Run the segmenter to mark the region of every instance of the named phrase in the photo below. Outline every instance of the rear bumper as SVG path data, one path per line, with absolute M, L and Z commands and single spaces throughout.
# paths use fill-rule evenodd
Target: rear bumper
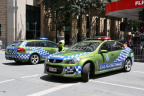
M 11 55 L 7 55 L 6 53 L 5 58 L 8 60 L 29 60 L 30 54 L 21 54 Z

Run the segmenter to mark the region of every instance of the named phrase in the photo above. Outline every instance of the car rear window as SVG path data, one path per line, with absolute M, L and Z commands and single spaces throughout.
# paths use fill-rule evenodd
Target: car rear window
M 20 46 L 20 44 L 24 41 L 17 41 L 19 42 L 15 42 L 10 45 L 12 46 Z

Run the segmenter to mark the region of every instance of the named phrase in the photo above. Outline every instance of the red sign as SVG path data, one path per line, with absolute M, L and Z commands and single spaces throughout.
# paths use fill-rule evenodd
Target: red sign
M 113 2 L 106 5 L 105 8 L 105 14 L 115 11 L 124 10 L 129 9 L 140 8 L 144 7 L 144 0 L 121 0 L 119 1 Z

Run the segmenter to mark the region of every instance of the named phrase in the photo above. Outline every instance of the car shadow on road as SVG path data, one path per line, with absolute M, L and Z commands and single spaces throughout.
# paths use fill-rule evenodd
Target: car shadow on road
M 56 76 L 46 75 L 43 76 L 39 78 L 45 81 L 50 82 L 63 83 L 76 83 L 81 82 L 85 83 L 87 82 L 83 82 L 81 78 L 69 78 Z M 90 76 L 90 80 L 93 79 L 103 78 L 106 77 L 118 74 L 123 73 L 123 71 L 119 70 L 115 70 L 117 71 L 113 71 L 109 72 L 96 75 Z
M 31 63 L 25 62 L 18 63 L 14 62 L 10 62 L 8 63 L 2 63 L 3 65 L 16 66 L 20 66 L 29 65 L 33 65 Z M 38 63 L 41 64 L 43 64 L 43 62 Z
M 39 78 L 45 81 L 49 82 L 62 83 L 76 83 L 80 82 L 80 78 L 69 78 L 56 76 L 49 75 L 45 75 Z

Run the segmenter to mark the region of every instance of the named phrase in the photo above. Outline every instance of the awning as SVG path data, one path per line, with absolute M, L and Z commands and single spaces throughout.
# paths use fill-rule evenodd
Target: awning
M 105 12 L 106 16 L 118 17 L 123 18 L 127 18 L 133 20 L 139 21 L 138 19 L 139 15 L 138 17 L 139 13 L 139 10 L 140 12 L 143 8 L 144 10 L 144 0 L 122 0 L 114 2 L 113 2 L 106 5 L 105 8 Z

